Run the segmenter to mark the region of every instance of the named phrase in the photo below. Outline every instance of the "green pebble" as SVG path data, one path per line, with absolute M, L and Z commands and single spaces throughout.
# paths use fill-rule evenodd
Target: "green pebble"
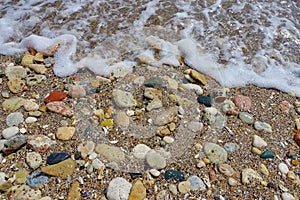
M 144 84 L 146 87 L 150 87 L 161 86 L 163 83 L 162 79 L 158 77 L 151 77 L 151 78 L 144 82 Z
M 209 96 L 199 96 L 197 99 L 197 101 L 201 104 L 203 104 L 208 107 L 211 107 L 212 106 L 211 102 L 212 103 L 211 97 Z
M 167 170 L 164 175 L 164 176 L 167 181 L 171 179 L 172 180 L 173 180 L 181 182 L 185 180 L 183 172 L 174 170 Z
M 260 158 L 266 159 L 270 158 L 274 158 L 274 153 L 270 151 L 267 151 L 263 152 L 260 156 Z

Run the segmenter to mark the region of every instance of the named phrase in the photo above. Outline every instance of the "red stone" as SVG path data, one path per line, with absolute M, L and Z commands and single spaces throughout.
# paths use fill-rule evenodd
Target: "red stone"
M 56 101 L 60 101 L 66 98 L 67 94 L 65 92 L 58 90 L 54 90 L 48 95 L 50 96 L 46 97 L 44 101 L 46 104 L 50 102 Z
M 298 146 L 300 147 L 300 133 L 296 133 L 294 136 L 294 139 Z
M 237 95 L 234 99 L 233 101 L 236 106 L 237 106 L 240 111 L 248 111 L 251 107 L 252 102 L 250 98 L 246 96 L 241 95 Z
M 74 112 L 68 105 L 61 101 L 53 101 L 55 102 L 50 102 L 47 104 L 46 105 L 47 109 L 48 109 L 53 112 L 60 114 L 62 114 L 64 116 L 68 117 L 72 117 L 74 114 Z

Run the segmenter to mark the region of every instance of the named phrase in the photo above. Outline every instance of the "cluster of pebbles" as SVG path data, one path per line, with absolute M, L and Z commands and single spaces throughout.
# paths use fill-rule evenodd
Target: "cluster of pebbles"
M 29 53 L 6 62 L 1 62 L 1 121 L 0 160 L 1 164 L 0 181 L 1 199 L 105 199 L 112 200 L 131 199 L 276 199 L 291 200 L 300 198 L 299 193 L 300 180 L 299 173 L 300 119 L 298 115 L 300 104 L 294 96 L 273 90 L 260 89 L 255 87 L 230 89 L 221 87 L 211 78 L 185 66 L 183 62 L 181 67 L 166 66 L 156 67 L 147 64 L 147 58 L 138 58 L 139 64 L 130 75 L 122 66 L 106 78 L 95 76 L 84 70 L 70 77 L 58 78 L 53 75 L 52 68 L 54 63 L 52 55 L 44 55 L 31 49 Z

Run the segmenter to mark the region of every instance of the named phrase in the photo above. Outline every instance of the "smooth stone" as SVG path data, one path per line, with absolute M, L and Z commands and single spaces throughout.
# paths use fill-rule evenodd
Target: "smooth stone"
M 48 109 L 53 112 L 60 114 L 67 117 L 72 117 L 74 114 L 74 112 L 68 105 L 61 101 L 52 101 L 54 102 L 50 102 L 46 104 L 47 109 Z
M 12 97 L 12 98 L 5 100 L 2 104 L 2 108 L 6 110 L 14 111 L 18 109 L 22 106 L 24 105 L 25 101 L 25 99 L 18 97 Z
M 97 158 L 93 160 L 92 163 L 93 168 L 97 170 L 101 169 L 105 167 L 104 163 Z
M 300 118 L 296 118 L 298 119 L 295 119 L 296 127 L 297 130 L 300 130 Z
M 221 173 L 225 175 L 225 176 L 229 176 L 229 177 L 234 175 L 235 171 L 230 165 L 222 163 L 223 164 L 220 164 L 218 168 L 220 172 Z
M 270 151 L 267 151 L 263 152 L 260 156 L 260 158 L 267 159 L 271 159 L 275 157 L 274 153 Z
M 106 119 L 102 121 L 100 125 L 100 129 L 104 128 L 103 127 L 107 128 L 115 126 L 114 125 L 114 123 L 113 119 Z
M 31 75 L 26 78 L 26 82 L 28 86 L 34 86 L 39 84 L 43 81 L 47 79 L 48 78 L 44 75 Z
M 145 88 L 144 92 L 144 96 L 147 98 L 152 100 L 156 98 L 158 99 L 162 98 L 162 91 L 154 88 Z
M 4 149 L 3 147 L 2 152 L 6 155 L 8 155 L 15 152 L 21 148 L 25 145 L 26 145 L 27 141 L 27 137 L 23 135 L 16 135 L 5 141 L 4 145 Z
M 50 93 L 44 100 L 44 101 L 47 105 L 49 102 L 60 101 L 64 100 L 67 96 L 66 92 L 65 92 L 58 90 L 54 90 L 50 92 Z
M 15 174 L 15 182 L 18 184 L 24 184 L 26 181 L 27 176 L 28 178 L 29 172 L 27 170 L 21 169 L 22 170 L 18 170 Z
M 141 180 L 139 179 L 137 179 L 133 184 L 131 190 L 128 200 L 144 200 L 146 197 L 146 189 L 143 184 Z
M 70 191 L 69 189 L 67 200 L 80 200 L 81 198 L 81 194 L 80 183 L 78 181 L 74 181 L 71 186 Z
M 189 71 L 191 72 L 189 73 L 192 78 L 199 81 L 200 82 L 204 85 L 208 84 L 207 83 L 207 82 L 204 75 L 201 73 L 193 69 Z
M 25 81 L 22 80 L 17 78 L 18 79 L 9 80 L 7 84 L 9 89 L 12 93 L 17 94 L 23 91 L 25 85 L 26 85 Z
M 84 159 L 89 155 L 94 152 L 95 147 L 95 143 L 92 141 L 86 141 L 80 144 L 79 145 L 77 148 L 77 149 L 80 153 L 82 158 L 84 158 Z
M 42 113 L 41 111 L 30 111 L 28 114 L 30 115 L 28 116 L 39 117 L 43 114 Z
M 40 153 L 42 153 L 48 151 L 52 146 L 56 144 L 56 141 L 51 140 L 50 138 L 44 135 L 33 135 L 28 137 L 28 145 L 36 151 Z
M 180 193 L 185 194 L 189 192 L 191 184 L 189 181 L 182 181 L 184 182 L 180 182 L 178 185 L 178 189 Z
M 279 162 L 278 169 L 283 175 L 286 175 L 289 171 L 289 170 L 288 166 L 284 163 L 281 162 L 280 164 Z
M 214 143 L 209 142 L 204 145 L 204 152 L 205 154 L 212 163 L 219 164 L 223 163 L 227 161 L 227 153 L 225 149 L 219 145 Z
M 246 96 L 241 95 L 237 95 L 234 99 L 233 101 L 236 106 L 237 106 L 240 111 L 246 111 L 250 109 L 251 107 L 252 102 L 250 98 Z
M 112 146 L 105 144 L 97 144 L 97 145 L 95 149 L 96 152 L 103 156 L 109 161 L 117 161 L 115 162 L 123 161 L 125 159 L 125 155 L 123 151 L 118 147 Z
M 151 150 L 147 152 L 146 156 L 145 160 L 146 158 L 146 162 L 151 168 L 158 169 L 162 169 L 166 167 L 166 159 L 158 152 L 154 150 Z
M 166 77 L 165 80 L 167 80 L 167 88 L 171 89 L 172 90 L 177 90 L 178 88 L 178 83 L 175 79 L 168 77 Z
M 224 88 L 215 88 L 217 89 L 213 89 L 210 94 L 210 95 L 212 98 L 213 100 L 214 98 L 214 102 L 219 104 L 224 102 L 226 99 L 226 89 Z
M 266 165 L 262 164 L 260 166 L 260 172 L 266 176 L 269 176 L 269 170 L 268 170 Z
M 5 70 L 5 75 L 7 76 L 8 80 L 21 79 L 26 77 L 27 75 L 27 71 L 24 67 L 20 66 L 7 66 Z
M 133 156 L 138 159 L 144 160 L 146 157 L 146 155 L 151 148 L 144 144 L 138 144 L 133 148 L 132 153 L 133 151 Z
M 169 185 L 169 190 L 173 195 L 177 195 L 178 193 L 178 191 L 176 185 L 172 184 Z
M 69 90 L 68 94 L 73 98 L 82 98 L 86 96 L 86 91 L 83 86 L 79 85 L 76 85 L 72 86 Z
M 2 131 L 2 134 L 3 138 L 8 139 L 14 136 L 19 132 L 19 128 L 14 126 L 7 128 Z
M 65 160 L 69 159 L 71 157 L 68 153 L 62 152 L 57 152 L 55 153 L 51 153 L 47 158 L 47 164 L 50 165 L 56 164 Z
M 245 123 L 250 124 L 250 125 L 254 123 L 255 120 L 254 119 L 253 115 L 252 115 L 247 112 L 240 112 L 239 115 L 238 115 L 242 122 L 243 121 Z
M 30 167 L 35 170 L 35 169 L 39 168 L 42 163 L 43 162 L 42 157 L 38 152 L 29 152 L 28 154 L 27 152 L 26 158 L 26 162 L 29 166 Z
M 208 107 L 211 107 L 212 105 L 212 100 L 210 96 L 199 96 L 197 99 L 198 103 L 202 104 Z
M 254 170 L 250 168 L 246 168 L 248 169 L 243 169 L 242 172 L 242 183 L 245 185 L 247 185 L 255 181 L 257 181 L 261 182 L 263 180 L 261 176 Z
M 222 109 L 224 113 L 228 114 L 229 115 L 236 115 L 238 114 L 238 110 L 234 103 L 230 100 L 226 99 L 223 103 Z
M 261 155 L 262 153 L 262 151 L 258 148 L 256 147 L 252 147 L 251 150 L 251 152 L 257 155 Z
M 34 71 L 39 74 L 45 74 L 47 71 L 47 69 L 44 64 L 29 64 L 28 67 Z
M 190 182 L 191 186 L 190 184 L 190 190 L 193 191 L 201 190 L 202 191 L 206 190 L 207 188 L 204 182 L 197 176 L 192 176 L 188 178 L 187 181 Z
M 168 144 L 170 144 L 174 142 L 176 140 L 174 138 L 169 136 L 165 136 L 164 138 L 163 136 L 163 141 L 164 141 Z
M 69 159 L 62 161 L 56 164 L 51 165 L 44 167 L 41 168 L 41 171 L 46 174 L 52 176 L 63 178 L 67 178 L 67 177 L 72 175 L 76 168 L 76 162 L 69 158 Z
M 107 196 L 108 200 L 124 200 L 128 199 L 130 193 L 131 187 L 132 189 L 132 184 L 127 181 L 127 180 L 121 177 L 116 177 L 118 178 L 114 178 L 109 184 L 107 190 Z
M 48 182 L 48 176 L 42 172 L 38 171 L 34 173 L 27 177 L 26 183 L 33 188 L 39 188 L 41 184 L 42 185 Z
M 17 126 L 23 122 L 24 122 L 24 118 L 22 113 L 20 112 L 12 112 L 14 113 L 10 113 L 6 118 L 6 125 L 10 127 L 13 126 Z
M 155 109 L 158 109 L 162 107 L 163 105 L 162 106 L 162 101 L 158 99 L 153 99 L 149 104 L 148 102 L 148 106 L 147 104 L 146 110 L 149 112 Z
M 114 117 L 114 121 L 116 125 L 122 127 L 120 128 L 125 128 L 129 127 L 130 123 L 130 120 L 126 113 L 123 111 L 117 111 L 116 115 Z
M 259 121 L 255 121 L 254 126 L 255 129 L 259 131 L 264 131 L 268 133 L 272 133 L 272 127 L 267 123 Z
M 192 122 L 188 122 L 187 127 L 187 129 L 193 132 L 197 132 L 202 130 L 203 128 L 203 123 L 196 121 L 190 121 Z
M 180 182 L 185 180 L 183 172 L 174 170 L 167 170 L 164 175 L 164 177 L 166 181 L 171 180 L 178 181 Z
M 282 200 L 296 200 L 296 199 L 292 194 L 285 192 L 281 194 L 281 196 Z
M 228 184 L 231 186 L 237 186 L 238 185 L 238 181 L 235 179 L 231 177 L 229 177 L 228 180 Z
M 39 105 L 35 102 L 31 100 L 25 100 L 24 105 L 23 106 L 26 111 L 35 111 L 39 109 Z
M 41 191 L 36 189 L 33 189 L 28 186 L 24 184 L 20 185 L 16 185 L 11 187 L 7 192 L 8 195 L 9 193 L 9 199 L 20 200 L 39 200 L 41 197 Z
M 215 123 L 214 121 L 213 127 L 217 129 L 221 129 L 225 127 L 227 124 L 227 118 L 222 115 L 217 115 L 215 118 Z
M 261 148 L 266 147 L 267 146 L 267 142 L 266 142 L 260 137 L 256 135 L 253 135 L 253 143 L 252 143 L 254 147 Z
M 161 173 L 159 173 L 161 172 L 156 169 L 150 169 L 149 171 L 151 175 L 155 177 L 159 177 Z
M 56 136 L 57 138 L 61 140 L 69 140 L 74 136 L 76 129 L 75 127 L 60 127 L 57 129 Z
M 154 120 L 154 125 L 161 126 L 165 125 L 175 120 L 173 119 L 177 116 L 178 112 L 178 107 L 176 106 L 173 107 L 168 108 L 165 110 L 163 110 L 159 112 L 156 116 Z
M 152 87 L 161 86 L 163 84 L 163 80 L 161 78 L 157 77 L 152 77 L 150 78 L 144 82 L 144 86 L 148 87 Z
M 35 117 L 28 117 L 25 119 L 25 123 L 29 124 L 32 123 L 36 122 L 38 119 Z
M 113 99 L 116 105 L 121 108 L 127 108 L 134 107 L 138 104 L 137 103 L 132 94 L 132 93 L 124 91 L 118 89 L 114 89 L 113 92 Z
M 0 142 L 0 150 L 1 152 L 4 147 L 4 145 L 7 140 L 1 139 Z M 0 154 L 0 161 L 2 157 L 1 156 Z
M 210 124 L 210 125 L 215 123 L 217 114 L 218 114 L 218 110 L 216 108 L 212 107 L 209 107 L 204 109 L 205 112 L 203 116 L 203 120 L 209 124 Z
M 33 64 L 34 56 L 30 54 L 27 54 L 23 56 L 21 63 L 21 65 L 26 66 L 30 64 Z
M 239 149 L 241 147 L 236 143 L 229 142 L 224 144 L 224 149 L 229 153 L 231 153 Z
M 188 83 L 186 84 L 182 84 L 182 87 L 185 89 L 194 91 L 197 95 L 202 95 L 203 93 L 203 89 L 201 88 L 202 87 L 196 84 Z

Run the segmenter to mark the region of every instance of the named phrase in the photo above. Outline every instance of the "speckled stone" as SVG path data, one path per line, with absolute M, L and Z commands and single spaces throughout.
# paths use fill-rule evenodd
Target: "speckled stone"
M 28 111 L 34 111 L 38 110 L 39 106 L 37 103 L 31 100 L 25 100 L 24 105 L 23 105 L 25 110 Z
M 212 163 L 220 164 L 226 162 L 227 160 L 227 153 L 225 149 L 217 144 L 209 142 L 204 145 L 204 152 L 205 154 Z
M 27 177 L 26 183 L 33 188 L 39 188 L 41 184 L 42 185 L 48 182 L 48 176 L 45 174 L 39 171 L 32 173 L 31 175 Z
M 146 157 L 146 161 L 148 165 L 152 168 L 157 169 L 162 169 L 166 167 L 166 159 L 158 152 L 154 150 L 151 150 L 147 152 Z
M 231 100 L 226 99 L 223 103 L 222 109 L 224 113 L 225 113 L 229 115 L 237 115 L 238 113 L 238 109 L 235 105 Z
M 34 86 L 39 84 L 43 81 L 47 79 L 48 78 L 44 75 L 40 75 L 34 74 L 36 75 L 31 75 L 27 77 L 26 78 L 26 84 L 29 86 Z
M 166 181 L 171 180 L 178 181 L 180 182 L 185 180 L 183 172 L 174 170 L 167 170 L 164 175 L 165 180 L 168 180 Z
M 240 111 L 246 111 L 250 109 L 251 107 L 252 102 L 250 98 L 246 96 L 241 95 L 237 95 L 234 99 L 233 101 Z
M 245 123 L 249 124 L 253 124 L 255 120 L 254 119 L 253 115 L 252 115 L 247 112 L 240 112 L 239 114 L 239 118 Z
M 11 187 L 7 192 L 7 196 L 11 197 L 10 198 L 10 199 L 23 200 L 27 199 L 34 200 L 39 200 L 41 197 L 41 191 L 36 189 L 33 189 L 28 186 L 24 184 L 22 185 L 16 185 Z
M 259 131 L 264 131 L 268 133 L 272 133 L 272 127 L 267 123 L 259 121 L 255 121 L 254 126 L 255 129 Z
M 17 79 L 9 80 L 7 84 L 9 89 L 12 93 L 17 94 L 22 92 L 25 85 L 26 85 L 25 81 L 22 80 L 18 78 Z
M 29 172 L 27 170 L 23 169 L 19 170 L 15 173 L 16 179 L 15 178 L 16 183 L 20 184 L 24 184 L 26 181 L 27 176 L 28 178 Z
M 6 110 L 14 111 L 18 109 L 22 106 L 24 105 L 25 101 L 25 99 L 18 97 L 12 97 L 12 98 L 5 100 L 2 104 L 2 108 Z
M 121 161 L 125 159 L 125 155 L 123 151 L 119 148 L 114 146 L 112 146 L 105 144 L 100 144 L 102 143 L 98 144 L 97 145 L 95 149 L 96 152 L 103 156 L 109 161 L 114 161 L 118 162 Z
M 138 104 L 137 103 L 133 96 L 130 92 L 122 91 L 124 90 L 114 89 L 113 92 L 113 99 L 116 105 L 121 108 L 127 108 L 134 107 Z
M 46 174 L 57 177 L 63 178 L 67 178 L 67 177 L 72 175 L 76 168 L 76 162 L 70 158 L 68 159 L 53 165 L 51 165 L 44 167 L 41 168 L 41 171 Z
M 52 146 L 56 144 L 56 141 L 51 140 L 50 138 L 44 135 L 33 135 L 28 137 L 28 145 L 36 151 L 40 153 L 48 151 Z
M 27 76 L 27 72 L 25 68 L 21 66 L 18 66 L 10 65 L 6 67 L 5 72 L 6 77 L 7 75 L 8 80 L 13 80 L 18 78 L 19 79 L 25 78 Z
M 149 87 L 145 88 L 144 92 L 144 96 L 147 98 L 152 100 L 156 98 L 158 99 L 162 98 L 162 91 L 154 88 L 147 88 Z
M 70 191 L 69 189 L 67 200 L 80 200 L 82 195 L 81 194 L 80 183 L 78 181 L 74 181 L 71 186 Z
M 118 178 L 114 178 L 109 184 L 107 190 L 107 196 L 108 200 L 123 200 L 128 199 L 130 193 L 131 187 L 132 189 L 132 184 L 130 183 L 125 179 L 121 177 L 116 177 Z
M 29 152 L 28 154 L 27 152 L 26 158 L 26 162 L 31 168 L 35 170 L 35 169 L 39 168 L 43 161 L 41 155 L 37 152 Z
M 197 176 L 192 176 L 188 178 L 187 181 L 189 181 L 191 185 L 190 186 L 190 190 L 193 191 L 201 190 L 202 191 L 206 190 L 207 187 L 206 186 L 204 182 Z
M 230 177 L 231 175 L 232 177 L 235 172 L 235 170 L 228 164 L 222 163 L 224 164 L 220 164 L 218 170 L 219 168 L 220 173 L 224 174 L 225 175 Z
M 247 185 L 253 182 L 257 181 L 261 182 L 263 180 L 261 176 L 260 177 L 259 173 L 254 170 L 250 168 L 247 168 L 242 170 L 242 183 L 245 185 Z
M 74 112 L 68 105 L 61 101 L 52 101 L 54 102 L 50 102 L 46 104 L 47 109 L 48 109 L 53 112 L 60 114 L 67 117 L 72 117 L 74 114 Z
M 10 127 L 13 126 L 17 126 L 21 123 L 24 122 L 24 118 L 22 113 L 20 112 L 12 112 L 14 113 L 10 113 L 6 118 L 6 125 Z
M 14 152 L 15 152 L 24 146 L 27 142 L 27 137 L 23 135 L 18 135 L 14 136 L 4 142 L 4 149 L 3 147 L 2 152 L 6 155 L 8 155 Z

